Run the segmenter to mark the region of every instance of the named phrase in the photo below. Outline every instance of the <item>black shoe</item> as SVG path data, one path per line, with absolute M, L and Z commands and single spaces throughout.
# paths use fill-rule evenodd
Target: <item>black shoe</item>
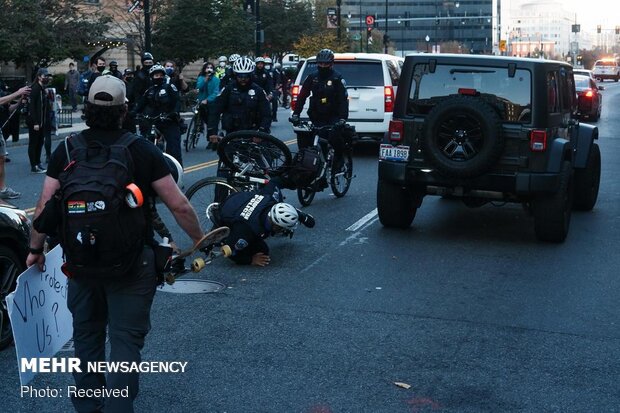
M 42 174 L 46 173 L 46 169 L 42 168 L 42 167 L 38 165 L 31 168 L 31 170 L 32 173 Z
M 306 213 L 300 210 L 297 210 L 299 218 L 299 221 L 305 226 L 309 228 L 313 228 L 315 225 L 315 220 L 312 215 Z

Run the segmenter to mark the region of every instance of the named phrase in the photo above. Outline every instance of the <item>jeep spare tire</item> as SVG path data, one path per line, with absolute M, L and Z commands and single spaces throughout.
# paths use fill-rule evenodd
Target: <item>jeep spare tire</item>
M 468 96 L 454 96 L 443 100 L 432 109 L 427 117 L 424 138 L 421 143 L 425 158 L 435 166 L 443 174 L 454 177 L 472 178 L 480 175 L 489 170 L 499 159 L 502 154 L 504 146 L 500 118 L 496 111 L 490 105 L 479 98 Z

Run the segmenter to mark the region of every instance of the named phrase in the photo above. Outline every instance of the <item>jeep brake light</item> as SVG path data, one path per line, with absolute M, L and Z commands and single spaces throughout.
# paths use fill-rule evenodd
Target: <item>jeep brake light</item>
M 459 88 L 458 90 L 458 94 L 463 95 L 474 96 L 478 95 L 478 91 L 476 89 L 472 88 Z
M 397 120 L 391 120 L 389 124 L 388 138 L 392 143 L 401 142 L 404 136 L 404 122 Z
M 384 112 L 389 113 L 389 112 L 393 112 L 394 102 L 394 91 L 392 86 L 385 86 L 384 89 Z
M 593 92 L 592 90 L 588 90 L 585 94 L 585 96 L 591 98 L 593 96 Z
M 296 105 L 298 98 L 298 97 L 300 90 L 300 86 L 298 85 L 293 85 L 292 89 L 291 90 L 291 109 L 294 111 L 296 109 Z
M 532 130 L 530 134 L 530 150 L 537 152 L 541 152 L 546 150 L 547 132 L 544 130 Z

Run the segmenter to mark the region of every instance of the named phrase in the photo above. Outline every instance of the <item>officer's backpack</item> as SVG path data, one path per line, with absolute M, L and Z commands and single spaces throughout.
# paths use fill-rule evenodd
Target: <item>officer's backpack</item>
M 316 177 L 317 177 L 323 166 L 320 156 L 315 148 L 302 148 L 295 156 L 293 160 L 292 166 L 288 174 L 288 177 L 297 188 L 303 188 L 309 186 Z
M 77 94 L 81 96 L 87 96 L 87 95 L 89 88 L 89 81 L 91 73 L 92 72 L 86 71 L 80 75 L 79 82 L 77 90 Z
M 129 146 L 138 139 L 133 133 L 126 133 L 117 142 L 108 146 L 96 141 L 88 141 L 81 135 L 75 135 L 65 140 L 66 149 L 70 140 L 73 149 L 67 155 L 68 164 L 59 176 L 60 224 L 58 234 L 66 260 L 63 270 L 67 275 L 88 278 L 110 278 L 119 277 L 126 274 L 140 256 L 144 246 L 146 222 L 143 209 L 134 203 L 132 208 L 126 198 L 128 194 L 127 185 L 133 183 L 133 174 L 134 166 Z

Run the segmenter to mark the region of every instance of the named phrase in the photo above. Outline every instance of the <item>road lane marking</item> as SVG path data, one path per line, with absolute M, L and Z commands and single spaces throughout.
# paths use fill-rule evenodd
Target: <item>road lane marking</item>
M 365 226 L 366 226 L 366 224 L 370 225 L 375 222 L 378 218 L 377 216 L 378 212 L 377 208 L 375 208 L 375 209 L 368 213 L 346 229 L 346 231 L 349 231 L 354 232 Z

